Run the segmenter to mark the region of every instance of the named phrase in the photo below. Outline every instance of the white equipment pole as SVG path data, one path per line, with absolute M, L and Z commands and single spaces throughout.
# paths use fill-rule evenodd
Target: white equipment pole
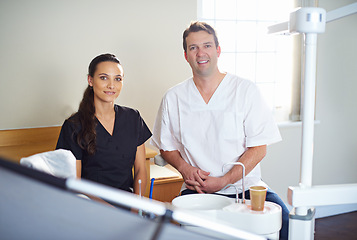
M 312 187 L 312 177 L 313 155 L 314 124 L 315 106 L 316 72 L 316 51 L 317 33 L 306 33 L 305 36 L 305 70 L 304 87 L 303 89 L 304 93 L 303 97 L 302 128 L 302 147 L 301 164 L 300 183 L 301 187 Z
M 307 33 L 305 36 L 305 63 L 303 104 L 302 121 L 302 139 L 300 183 L 300 188 L 310 188 L 312 185 L 313 150 L 314 130 L 315 103 L 316 75 L 316 51 L 317 33 Z M 314 216 L 311 216 L 306 219 L 290 219 L 290 224 L 289 239 L 293 240 L 296 239 L 314 239 L 313 235 L 315 222 Z M 309 211 L 312 207 L 305 206 L 295 208 L 295 216 L 308 216 L 314 213 Z
M 287 35 L 298 33 L 304 34 L 305 39 L 305 62 L 302 117 L 302 130 L 301 163 L 300 180 L 299 187 L 289 187 L 288 194 L 289 203 L 295 208 L 290 212 L 289 221 L 289 240 L 314 239 L 314 220 L 315 206 L 334 205 L 356 203 L 357 195 L 357 184 L 347 184 L 319 186 L 312 186 L 313 151 L 314 129 L 315 98 L 316 76 L 316 53 L 317 33 L 324 33 L 326 23 L 349 15 L 357 13 L 357 2 L 343 7 L 329 12 L 326 17 L 326 10 L 319 8 L 301 8 L 291 13 L 289 22 L 281 23 L 268 27 L 268 33 L 277 33 Z M 331 198 L 331 192 L 338 193 L 336 196 L 347 196 L 343 199 L 337 197 Z
M 300 188 L 304 189 L 311 188 L 312 184 L 313 151 L 314 133 L 315 107 L 316 72 L 317 33 L 322 33 L 325 31 L 326 15 L 326 10 L 319 8 L 302 8 L 290 14 L 290 32 L 303 33 L 305 38 L 304 40 L 305 54 L 303 95 L 302 116 L 302 138 L 300 182 Z M 314 239 L 314 232 L 315 220 L 314 216 L 315 210 L 310 206 L 295 207 L 289 218 L 289 240 L 308 239 Z
M 314 133 L 315 105 L 316 71 L 316 66 L 317 34 L 325 32 L 326 12 L 323 8 L 300 8 L 290 14 L 289 24 L 278 24 L 269 28 L 270 33 L 298 34 L 300 33 L 304 34 L 305 52 L 303 90 L 302 117 L 302 135 L 300 177 L 300 188 L 305 189 L 311 188 L 312 184 L 313 150 Z M 289 217 L 289 240 L 313 239 L 314 229 L 314 209 L 310 206 L 300 206 L 293 209 Z

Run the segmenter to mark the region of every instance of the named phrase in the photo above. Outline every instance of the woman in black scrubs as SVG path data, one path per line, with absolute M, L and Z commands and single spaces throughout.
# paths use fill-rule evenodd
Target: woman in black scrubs
M 139 185 L 138 180 L 141 179 L 141 192 L 144 194 L 147 182 L 147 174 L 145 164 L 145 147 L 144 143 L 151 137 L 151 133 L 138 111 L 130 108 L 117 105 L 114 102 L 119 95 L 123 85 L 123 79 L 124 75 L 122 67 L 119 60 L 112 54 L 102 54 L 93 59 L 89 66 L 88 79 L 88 86 L 85 91 L 81 102 L 78 111 L 64 122 L 57 144 L 56 149 L 66 149 L 71 151 L 77 159 L 77 176 L 116 188 L 138 194 L 139 192 Z M 134 165 L 134 177 L 132 171 Z

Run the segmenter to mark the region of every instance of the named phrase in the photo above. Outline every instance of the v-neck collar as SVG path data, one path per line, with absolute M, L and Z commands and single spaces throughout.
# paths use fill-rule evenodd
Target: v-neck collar
M 222 102 L 217 103 L 217 101 L 221 101 L 223 100 L 218 97 L 222 94 L 220 94 L 223 90 L 225 85 L 228 80 L 229 73 L 226 73 L 226 74 L 212 95 L 208 103 L 205 102 L 202 96 L 193 80 L 193 78 L 190 79 L 191 91 L 192 91 L 190 95 L 190 105 L 192 110 L 196 110 L 207 109 L 207 108 L 212 109 L 221 108 L 222 104 Z
M 100 121 L 97 117 L 95 117 L 97 121 L 101 127 L 106 133 L 108 135 L 111 137 L 113 137 L 116 129 L 115 130 L 117 123 L 116 125 L 117 118 L 117 114 L 118 110 L 117 105 L 114 105 L 115 116 L 114 117 L 114 123 L 113 130 L 112 134 L 107 131 L 107 130 Z

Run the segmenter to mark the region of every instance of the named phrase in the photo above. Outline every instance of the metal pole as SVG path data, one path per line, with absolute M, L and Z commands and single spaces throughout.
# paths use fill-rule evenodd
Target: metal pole
M 300 181 L 301 187 L 312 187 L 312 177 L 313 155 L 314 126 L 315 111 L 315 107 L 316 69 L 316 51 L 317 33 L 306 33 L 305 36 L 305 68 L 304 91 L 303 107 L 302 122 L 302 145 L 301 166 Z
M 302 124 L 302 150 L 301 161 L 300 184 L 300 188 L 310 188 L 312 185 L 313 150 L 314 130 L 315 106 L 316 71 L 316 51 L 317 33 L 305 33 L 305 61 L 303 105 Z M 308 211 L 312 208 L 309 206 L 295 207 L 295 213 L 298 217 L 294 219 L 290 215 L 289 240 L 308 239 L 314 239 L 314 228 L 315 222 L 314 215 Z

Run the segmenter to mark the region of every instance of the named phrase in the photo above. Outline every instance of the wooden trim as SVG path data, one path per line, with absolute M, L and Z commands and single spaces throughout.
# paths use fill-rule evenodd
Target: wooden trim
M 12 161 L 19 163 L 21 158 L 30 156 L 38 153 L 55 150 L 60 131 L 62 126 L 56 126 L 54 127 L 45 127 L 22 129 L 0 130 L 0 156 Z M 149 159 L 154 157 L 158 153 L 151 149 L 146 147 L 146 158 Z
M 184 182 L 182 177 L 171 177 L 169 178 L 163 178 L 155 179 L 154 184 L 154 186 L 159 185 L 161 185 L 166 184 L 179 182 L 182 186 L 183 182 Z
M 61 127 L 59 126 L 55 126 L 57 127 L 49 127 L 33 128 L 23 129 L 1 130 L 0 133 L 0 147 L 15 146 L 27 145 L 35 143 L 42 142 L 53 141 L 55 138 L 57 142 Z
M 15 162 L 19 162 L 22 157 L 26 157 L 35 154 L 43 152 L 55 150 L 57 142 L 61 127 L 57 126 L 55 127 L 48 127 L 34 128 L 24 129 L 2 130 L 0 132 L 0 155 L 3 157 Z

